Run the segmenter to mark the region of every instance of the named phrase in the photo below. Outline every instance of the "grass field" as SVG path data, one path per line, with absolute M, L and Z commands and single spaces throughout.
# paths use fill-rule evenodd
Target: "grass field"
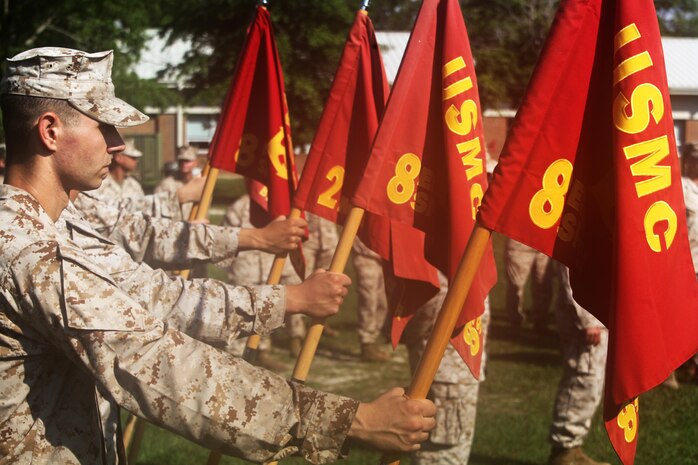
M 547 439 L 554 395 L 561 371 L 557 336 L 551 323 L 549 334 L 540 335 L 527 328 L 513 334 L 504 317 L 504 288 L 502 278 L 491 294 L 492 320 L 487 348 L 489 355 L 486 381 L 481 384 L 475 437 L 469 465 L 524 465 L 545 464 L 549 450 Z M 331 326 L 341 332 L 338 338 L 323 338 L 308 380 L 308 385 L 368 401 L 390 386 L 409 384 L 406 350 L 400 345 L 390 361 L 383 363 L 362 363 L 359 358 L 359 345 L 356 333 L 356 295 L 351 291 L 340 313 L 331 320 Z M 698 459 L 698 385 L 681 385 L 679 390 L 674 391 L 659 387 L 643 395 L 640 400 L 641 424 L 636 465 L 697 465 Z M 176 465 L 205 464 L 209 453 L 202 448 L 152 426 L 147 429 L 138 463 L 145 465 Z M 597 413 L 584 449 L 596 459 L 619 464 L 606 435 L 601 418 Z M 288 366 L 282 373 L 290 377 L 294 361 L 287 355 L 285 338 L 282 330 L 275 340 L 274 356 Z M 356 448 L 342 464 L 378 464 L 378 454 Z M 495 237 L 495 251 L 501 264 L 502 237 Z M 225 457 L 222 464 L 245 464 L 249 462 Z M 301 459 L 288 459 L 283 464 L 302 464 Z M 225 276 L 218 271 L 211 271 L 217 276 Z

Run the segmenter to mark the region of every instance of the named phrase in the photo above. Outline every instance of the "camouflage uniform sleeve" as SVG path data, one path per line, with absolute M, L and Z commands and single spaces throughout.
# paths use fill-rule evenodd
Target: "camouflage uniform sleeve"
M 196 262 L 211 262 L 216 263 L 226 260 L 232 260 L 237 253 L 239 228 L 226 227 L 203 224 L 193 224 L 183 221 L 173 221 L 168 219 L 156 218 L 137 213 L 129 213 L 123 215 L 110 234 L 109 239 L 124 248 L 135 261 L 147 263 L 156 268 L 171 269 L 191 268 Z
M 327 463 L 337 459 L 359 404 L 355 401 L 300 386 L 191 338 L 155 317 L 119 288 L 109 275 L 98 268 L 78 249 L 53 242 L 40 242 L 24 249 L 12 263 L 13 275 L 2 284 L 16 288 L 12 294 L 18 296 L 17 310 L 58 351 L 88 372 L 102 392 L 108 392 L 118 404 L 153 423 L 177 433 L 208 448 L 256 462 L 270 461 L 297 453 L 312 463 Z
M 175 195 L 164 192 L 162 193 L 140 197 L 113 199 L 100 199 L 88 193 L 80 193 L 73 203 L 94 229 L 104 236 L 110 236 L 125 214 L 133 212 L 139 212 L 155 218 L 166 218 L 174 220 L 181 220 L 182 216 L 180 207 Z

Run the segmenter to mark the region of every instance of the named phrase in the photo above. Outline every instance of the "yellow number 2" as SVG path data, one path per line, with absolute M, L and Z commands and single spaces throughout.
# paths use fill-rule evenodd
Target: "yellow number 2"
M 406 153 L 400 157 L 395 167 L 395 175 L 390 180 L 387 185 L 387 193 L 389 200 L 398 205 L 403 204 L 411 200 L 416 188 L 416 180 L 419 175 L 421 168 L 421 161 L 418 156 L 412 153 Z
M 568 189 L 573 168 L 573 165 L 567 159 L 558 159 L 552 163 L 546 170 L 542 178 L 542 189 L 536 192 L 532 198 L 529 205 L 529 215 L 534 224 L 543 229 L 550 229 L 557 223 L 561 216 L 564 208 L 566 194 Z
M 338 193 L 342 187 L 345 173 L 345 169 L 341 166 L 335 165 L 327 172 L 326 179 L 332 182 L 329 188 L 319 195 L 317 203 L 332 210 L 338 210 L 338 200 L 334 198 L 334 195 Z

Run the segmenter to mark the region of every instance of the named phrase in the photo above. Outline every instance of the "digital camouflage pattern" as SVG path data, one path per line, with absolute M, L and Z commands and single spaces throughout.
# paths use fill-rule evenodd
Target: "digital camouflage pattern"
M 111 235 L 116 227 L 122 220 L 122 216 L 128 213 L 139 212 L 150 217 L 178 220 L 183 219 L 179 203 L 175 195 L 168 192 L 158 193 L 151 195 L 139 197 L 127 197 L 116 199 L 101 198 L 94 195 L 93 191 L 79 193 L 73 203 L 83 216 L 97 232 L 107 237 Z
M 67 100 L 76 109 L 95 120 L 118 127 L 134 126 L 146 122 L 148 117 L 124 101 L 115 97 L 114 87 L 111 76 L 113 61 L 113 51 L 107 51 L 92 53 L 57 47 L 42 47 L 28 50 L 8 59 L 6 63 L 7 71 L 0 85 L 0 93 Z
M 106 199 L 120 199 L 126 197 L 141 197 L 145 196 L 143 189 L 139 182 L 134 178 L 128 175 L 120 185 L 109 173 L 99 188 L 90 192 L 96 197 Z
M 559 384 L 553 409 L 553 419 L 550 431 L 550 440 L 554 447 L 567 449 L 581 446 L 589 432 L 592 418 L 602 398 L 608 342 L 608 331 L 604 328 L 601 332 L 601 342 L 594 346 L 586 343 L 584 329 L 604 326 L 597 319 L 574 301 L 569 281 L 569 271 L 565 266 L 556 263 L 560 280 L 559 297 L 560 301 L 556 307 L 557 321 L 562 345 L 563 365 L 563 374 Z
M 352 248 L 353 252 L 353 263 L 356 274 L 358 302 L 357 313 L 357 319 L 359 339 L 361 344 L 372 344 L 377 342 L 382 333 L 386 320 L 388 308 L 381 257 L 366 246 L 357 236 L 354 241 Z
M 253 285 L 266 283 L 275 255 L 256 250 L 246 250 L 238 253 L 234 260 L 227 262 L 228 278 L 231 283 L 239 285 Z M 250 221 L 250 195 L 243 195 L 227 208 L 223 222 L 224 227 L 245 228 L 254 228 Z M 286 327 L 290 337 L 305 338 L 306 330 L 303 315 L 296 314 L 286 317 Z M 292 284 L 299 284 L 301 281 L 292 266 L 289 260 L 285 261 L 280 283 L 285 285 Z M 267 338 L 261 338 L 259 349 L 263 351 L 271 349 L 271 341 Z M 236 353 L 241 354 L 244 349 L 245 341 L 239 341 Z
M 60 463 L 125 464 L 118 429 L 119 413 L 117 404 L 157 425 L 162 426 L 209 448 L 260 462 L 298 453 L 313 464 L 336 461 L 358 405 L 356 401 L 308 389 L 252 366 L 212 346 L 225 346 L 233 333 L 279 325 L 283 308 L 284 290 L 274 286 L 254 290 L 230 287 L 215 282 L 170 280 L 163 273 L 129 261 L 125 251 L 118 257 L 118 247 L 98 235 L 69 208 L 55 225 L 37 201 L 26 192 L 8 185 L 0 186 L 0 277 L 3 297 L 0 308 L 0 391 L 4 400 L 0 408 L 0 456 L 13 463 L 55 464 Z M 110 408 L 98 400 L 109 399 Z M 225 309 L 215 309 L 225 303 Z
M 461 465 L 468 462 L 474 434 L 479 384 L 453 346 L 449 344 L 432 383 L 428 396 L 436 405 L 436 427 L 431 431 L 429 440 L 424 443 L 419 451 L 411 454 L 411 464 L 416 465 Z M 411 368 L 413 373 L 425 349 L 429 337 L 448 290 L 446 277 L 439 271 L 440 292 L 419 309 L 406 327 L 402 340 L 407 346 Z M 486 345 L 490 311 L 488 298 L 485 302 L 485 310 L 482 316 L 482 343 Z M 481 366 L 480 381 L 485 380 L 486 351 L 484 348 Z
M 223 268 L 227 268 L 236 257 L 238 245 L 239 228 L 225 227 L 213 225 L 188 222 L 165 217 L 155 217 L 138 212 L 134 213 L 127 210 L 139 203 L 128 203 L 122 208 L 113 202 L 98 200 L 90 193 L 78 195 L 75 203 L 82 207 L 81 213 L 89 222 L 90 226 L 112 241 L 126 250 L 133 260 L 146 263 L 153 267 L 173 270 L 193 267 L 205 262 L 214 263 Z M 149 209 L 157 213 L 164 213 L 159 209 Z M 145 198 L 157 199 L 157 195 Z M 83 209 L 88 209 L 87 215 Z
M 164 193 L 168 193 L 174 196 L 180 187 L 184 186 L 184 182 L 176 179 L 176 178 L 169 176 L 162 179 L 160 183 L 155 187 L 154 192 L 156 194 Z M 180 205 L 181 213 L 181 217 L 184 219 L 188 219 L 193 206 L 193 202 L 188 202 Z

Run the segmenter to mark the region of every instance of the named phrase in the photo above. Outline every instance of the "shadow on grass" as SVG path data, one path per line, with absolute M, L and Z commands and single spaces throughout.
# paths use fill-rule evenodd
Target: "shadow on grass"
M 549 349 L 554 351 L 558 350 L 560 346 L 558 334 L 554 325 L 548 325 L 545 330 L 536 330 L 525 326 L 521 328 L 513 328 L 504 317 L 493 317 L 489 327 L 488 337 L 495 340 L 511 343 L 522 346 L 538 349 Z
M 522 363 L 539 366 L 550 366 L 557 367 L 561 365 L 561 360 L 559 355 L 554 353 L 528 352 L 507 352 L 505 353 L 488 354 L 488 358 L 491 360 L 503 361 L 517 363 Z
M 541 465 L 537 462 L 520 460 L 500 457 L 495 457 L 487 456 L 480 454 L 474 453 L 470 455 L 469 463 L 480 465 Z

